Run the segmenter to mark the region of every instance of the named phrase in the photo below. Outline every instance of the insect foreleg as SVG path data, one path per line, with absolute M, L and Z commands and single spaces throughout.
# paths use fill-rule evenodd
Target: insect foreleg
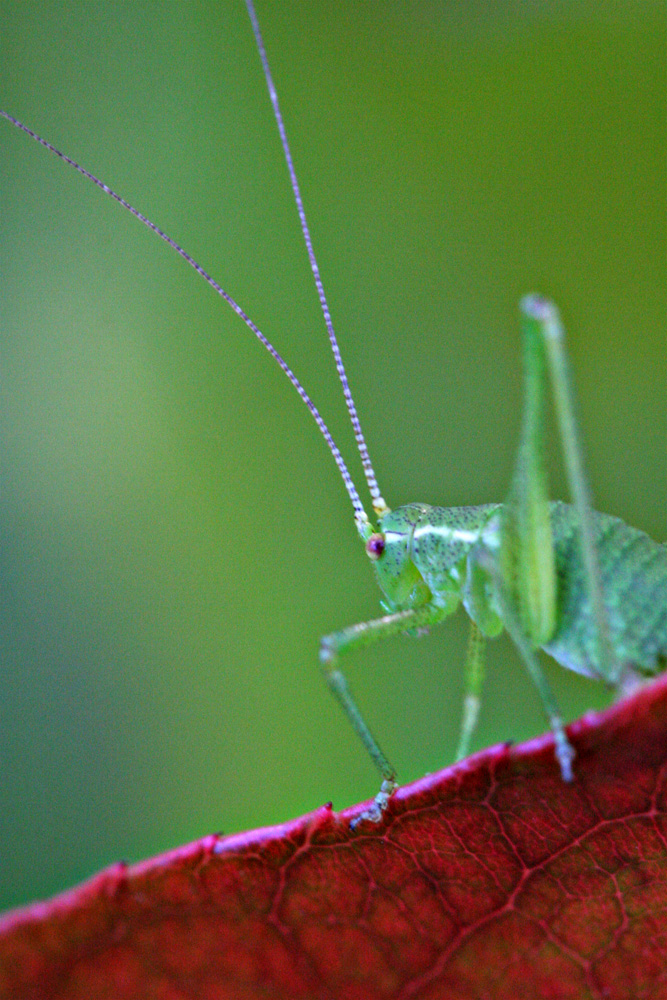
M 486 640 L 482 632 L 475 622 L 471 619 L 465 671 L 466 684 L 459 741 L 456 753 L 455 760 L 459 761 L 468 756 L 472 737 L 478 720 L 485 669 L 484 661 Z
M 320 647 L 320 660 L 327 684 L 340 703 L 357 734 L 383 778 L 381 789 L 376 797 L 374 807 L 359 818 L 378 821 L 396 785 L 395 778 L 396 772 L 369 729 L 350 692 L 345 678 L 339 667 L 339 657 L 356 649 L 365 647 L 384 639 L 411 629 L 425 628 L 437 622 L 450 613 L 450 609 L 429 602 L 418 608 L 401 611 L 370 621 L 356 624 L 324 637 Z

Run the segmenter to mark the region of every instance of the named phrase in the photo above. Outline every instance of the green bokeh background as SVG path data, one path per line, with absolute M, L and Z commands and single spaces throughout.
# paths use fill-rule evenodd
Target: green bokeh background
M 0 907 L 60 890 L 118 858 L 137 859 L 211 832 L 279 822 L 331 800 L 338 809 L 375 793 L 377 777 L 319 676 L 315 652 L 322 633 L 378 614 L 377 594 L 334 464 L 299 398 L 244 327 L 183 263 L 114 204 L 19 133 L 0 121 L 0 322 L 2 381 L 2 601 L 0 699 Z M 566 319 L 595 504 L 660 538 L 667 538 L 665 279 L 665 5 L 661 2 L 360 2 L 258 5 L 335 321 L 377 472 L 390 505 L 417 500 L 452 505 L 503 499 L 515 450 L 521 393 L 516 306 L 521 294 L 535 289 L 556 297 Z M 4 2 L 0 2 L 0 103 L 103 178 L 177 239 L 234 295 L 296 369 L 361 479 L 309 272 L 249 24 L 242 3 Z M 398 640 L 360 654 L 348 667 L 357 698 L 405 782 L 452 759 L 459 717 L 466 624 L 459 616 L 420 641 Z M 491 647 L 486 699 L 476 745 L 530 737 L 545 729 L 537 698 L 504 638 Z M 604 689 L 551 665 L 547 670 L 568 718 L 608 700 Z M 553 493 L 565 495 L 559 461 L 554 462 Z

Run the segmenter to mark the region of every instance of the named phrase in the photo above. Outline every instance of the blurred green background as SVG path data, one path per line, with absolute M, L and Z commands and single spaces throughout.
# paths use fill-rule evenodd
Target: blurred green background
M 0 907 L 61 890 L 118 858 L 137 859 L 211 832 L 279 822 L 331 800 L 338 809 L 376 793 L 377 776 L 318 675 L 317 648 L 321 634 L 378 614 L 377 592 L 331 457 L 297 395 L 240 322 L 177 257 L 109 200 L 5 123 L 0 121 L 2 597 L 0 700 Z M 555 296 L 566 320 L 595 505 L 660 538 L 667 537 L 665 278 L 665 4 L 641 0 L 611 4 L 573 0 L 269 4 L 257 4 L 335 322 L 378 476 L 389 503 L 471 504 L 503 499 L 509 480 L 522 398 L 516 303 L 525 291 Z M 0 2 L 0 103 L 109 183 L 185 246 L 238 300 L 296 369 L 361 480 L 248 20 L 242 3 L 56 2 Z M 419 641 L 397 640 L 357 655 L 347 670 L 361 705 L 405 783 L 450 761 L 457 737 L 467 625 L 462 614 Z M 491 647 L 487 691 L 476 746 L 531 737 L 545 729 L 537 699 L 511 646 L 502 638 Z M 609 699 L 601 687 L 550 665 L 548 671 L 568 719 Z M 566 495 L 558 460 L 554 461 L 553 494 Z

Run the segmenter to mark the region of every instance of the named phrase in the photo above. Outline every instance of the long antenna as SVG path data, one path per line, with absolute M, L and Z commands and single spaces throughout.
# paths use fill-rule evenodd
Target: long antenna
M 255 10 L 253 0 L 245 0 L 259 52 L 288 171 L 310 264 L 338 373 L 371 497 L 374 510 L 378 517 L 387 512 L 388 508 L 381 494 L 370 458 L 347 377 L 313 247 L 312 241 L 283 119 L 261 32 Z
M 353 505 L 357 529 L 365 540 L 371 533 L 370 522 L 341 453 L 317 408 L 294 373 L 271 343 L 233 298 L 177 243 L 155 224 L 98 178 L 11 115 L 0 109 L 0 116 L 22 131 L 93 183 L 158 236 L 182 257 L 231 307 L 267 350 L 287 376 L 310 411 L 333 456 Z

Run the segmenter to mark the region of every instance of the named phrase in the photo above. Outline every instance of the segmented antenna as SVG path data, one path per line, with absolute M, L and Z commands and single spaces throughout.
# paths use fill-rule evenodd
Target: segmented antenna
M 365 476 L 372 499 L 373 508 L 378 517 L 387 512 L 388 508 L 381 494 L 370 458 L 347 377 L 313 247 L 312 241 L 283 119 L 262 36 L 255 10 L 253 0 L 245 0 L 260 57 L 289 174 L 302 232 L 307 250 L 311 268 L 329 337 L 331 347 L 353 429 Z
M 366 539 L 371 533 L 370 523 L 343 457 L 317 408 L 294 373 L 271 343 L 233 298 L 177 243 L 155 224 L 98 178 L 7 112 L 0 110 L 0 116 L 22 131 L 93 183 L 158 236 L 183 258 L 231 307 L 267 350 L 287 376 L 308 408 L 324 438 L 333 456 L 353 505 L 357 527 L 362 538 Z

